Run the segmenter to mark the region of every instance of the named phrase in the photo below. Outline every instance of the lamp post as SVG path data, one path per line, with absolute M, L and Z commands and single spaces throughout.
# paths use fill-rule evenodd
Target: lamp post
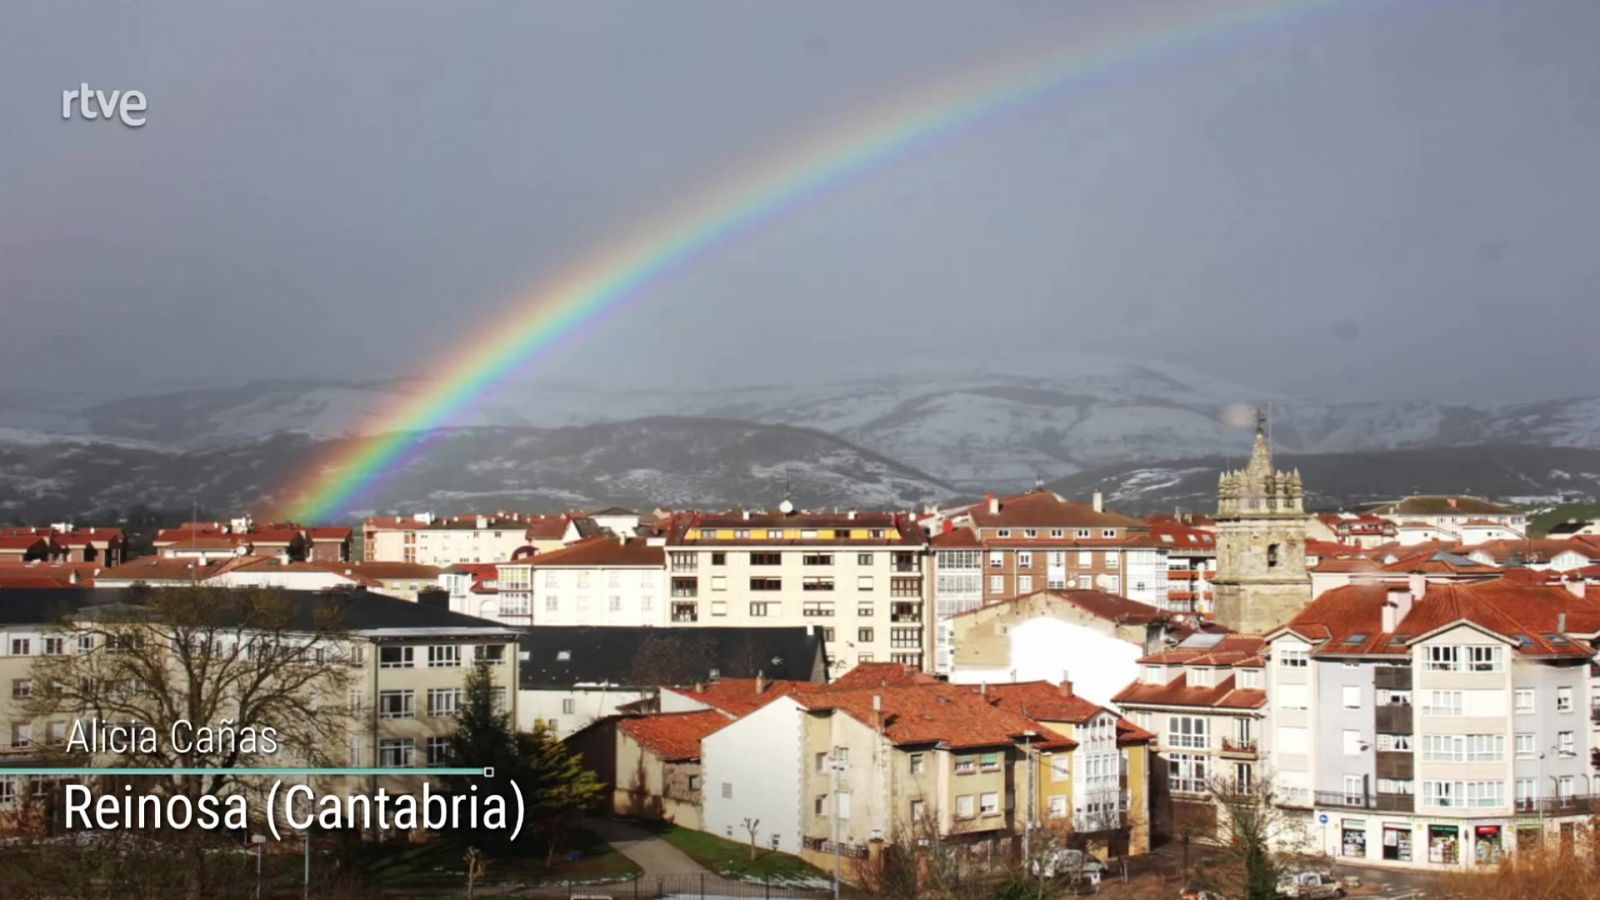
M 838 756 L 838 747 L 828 758 L 832 789 L 831 806 L 831 836 L 833 847 L 832 900 L 840 900 L 841 860 L 839 822 L 839 776 L 847 763 Z

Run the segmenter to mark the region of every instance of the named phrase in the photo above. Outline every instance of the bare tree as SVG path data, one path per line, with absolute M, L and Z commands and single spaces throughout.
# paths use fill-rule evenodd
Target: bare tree
M 1433 878 L 1427 894 L 1449 900 L 1474 900 L 1485 897 L 1515 897 L 1536 900 L 1593 900 L 1600 884 L 1600 816 L 1593 816 L 1585 821 L 1573 824 L 1555 844 L 1521 848 L 1502 859 L 1497 866 L 1440 873 Z
M 352 645 L 341 628 L 340 602 L 331 597 L 309 606 L 278 590 L 192 587 L 152 591 L 133 603 L 82 610 L 61 625 L 59 653 L 39 657 L 31 673 L 36 686 L 27 711 L 33 720 L 68 718 L 76 723 L 63 751 L 83 751 L 73 739 L 93 736 L 92 726 L 133 726 L 156 735 L 113 755 L 89 753 L 100 764 L 122 767 L 206 769 L 206 774 L 179 774 L 142 779 L 144 791 L 162 796 L 185 796 L 192 802 L 204 796 L 259 790 L 261 786 L 241 783 L 229 770 L 266 763 L 279 754 L 290 754 L 310 765 L 325 764 L 325 748 L 345 748 L 351 725 L 347 699 Z M 182 833 L 188 854 L 189 896 L 207 894 L 199 831 Z
M 749 857 L 752 861 L 756 858 L 757 852 L 757 848 L 756 839 L 760 823 L 760 820 L 756 818 L 746 817 L 741 822 L 742 827 L 748 832 Z
M 1217 835 L 1221 851 L 1214 863 L 1196 875 L 1198 879 L 1226 896 L 1257 900 L 1275 900 L 1278 873 L 1299 855 L 1296 849 L 1305 846 L 1305 837 L 1298 822 L 1284 815 L 1269 777 L 1260 777 L 1246 784 L 1219 776 L 1208 782 L 1208 792 L 1217 808 Z

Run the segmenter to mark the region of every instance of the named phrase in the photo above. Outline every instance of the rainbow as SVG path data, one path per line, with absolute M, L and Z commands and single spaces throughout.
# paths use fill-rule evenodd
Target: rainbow
M 328 456 L 302 468 L 296 480 L 279 493 L 297 520 L 318 521 L 338 515 L 401 471 L 425 449 L 430 430 L 445 426 L 500 384 L 562 342 L 574 340 L 662 280 L 862 174 L 888 166 L 948 136 L 1044 99 L 1051 91 L 1190 45 L 1287 20 L 1318 8 L 1339 5 L 1337 0 L 1181 0 L 1169 4 L 1118 3 L 1120 19 L 1106 21 L 1045 52 L 975 68 L 943 85 L 862 114 L 817 139 L 800 142 L 693 195 L 687 201 L 582 258 L 531 291 L 460 346 L 422 379 L 423 390 L 381 411 L 357 437 L 337 442 Z

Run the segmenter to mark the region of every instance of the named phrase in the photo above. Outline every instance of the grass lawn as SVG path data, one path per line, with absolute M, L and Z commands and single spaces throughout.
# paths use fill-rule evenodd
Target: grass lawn
M 1529 532 L 1531 536 L 1542 537 L 1546 535 L 1551 527 L 1571 519 L 1589 519 L 1600 517 L 1600 503 L 1573 503 L 1559 505 L 1550 510 L 1535 516 L 1529 522 Z
M 638 825 L 653 832 L 709 870 L 728 877 L 777 883 L 811 882 L 831 877 L 795 856 L 766 848 L 758 848 L 752 860 L 748 844 L 657 821 L 634 821 Z
M 530 851 L 528 855 L 490 857 L 482 883 L 491 884 L 555 881 L 601 882 L 632 879 L 640 871 L 638 866 L 589 831 L 574 828 L 566 843 L 571 860 L 559 856 L 553 866 L 546 867 L 543 852 Z M 417 886 L 465 883 L 465 844 L 446 837 L 423 844 L 399 844 L 365 845 L 359 849 L 357 862 L 363 875 L 379 884 Z

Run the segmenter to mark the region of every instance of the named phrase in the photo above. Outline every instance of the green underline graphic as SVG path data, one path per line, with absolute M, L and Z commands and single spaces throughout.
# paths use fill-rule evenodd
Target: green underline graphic
M 6 768 L 0 767 L 0 775 L 26 775 L 35 776 L 58 775 L 206 775 L 210 774 L 300 776 L 380 775 L 396 776 L 441 775 L 491 777 L 491 770 L 487 768 L 457 767 L 420 768 L 356 767 L 242 767 L 234 768 L 200 767 L 143 768 L 137 767 L 70 767 Z

